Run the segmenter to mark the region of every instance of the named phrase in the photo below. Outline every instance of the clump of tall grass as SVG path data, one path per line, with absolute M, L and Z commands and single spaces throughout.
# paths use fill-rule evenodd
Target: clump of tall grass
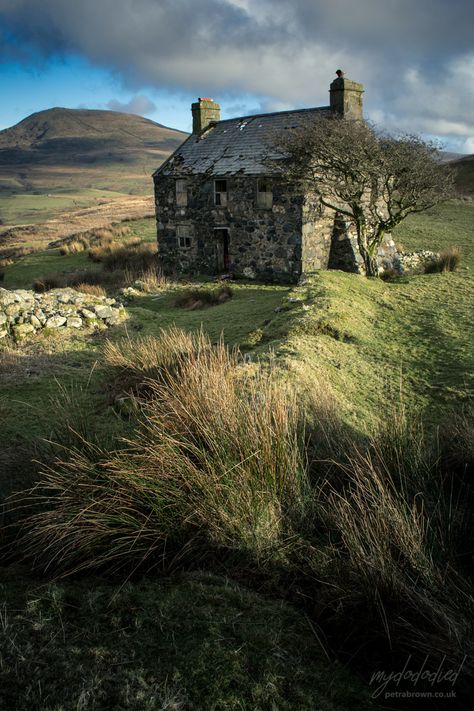
M 80 292 L 86 294 L 100 297 L 101 296 L 106 296 L 107 293 L 103 286 L 96 284 L 92 284 L 83 282 L 79 282 L 73 287 Z
M 46 507 L 28 521 L 29 552 L 46 563 L 70 568 L 129 565 L 132 560 L 156 563 L 157 558 L 184 546 L 191 553 L 206 546 L 248 551 L 263 561 L 272 549 L 284 547 L 304 509 L 308 486 L 297 396 L 278 385 L 270 373 L 253 376 L 239 366 L 239 352 L 229 350 L 222 342 L 213 347 L 206 336 L 175 331 L 162 337 L 162 343 L 145 340 L 136 351 L 140 371 L 160 374 L 148 382 L 146 401 L 142 402 L 143 423 L 125 448 L 111 455 L 83 446 L 44 469 L 42 485 L 32 496 Z M 109 346 L 108 360 L 130 366 L 129 345 L 121 355 L 119 347 Z
M 138 238 L 133 238 L 124 243 L 118 242 L 111 242 L 92 247 L 89 251 L 88 257 L 94 262 L 99 262 L 103 264 L 103 268 L 108 271 L 124 270 L 128 269 L 134 272 L 141 272 L 150 270 L 158 265 L 156 249 L 156 245 L 152 243 L 144 243 Z
M 142 291 L 146 293 L 155 293 L 161 289 L 169 285 L 169 281 L 158 266 L 153 268 L 148 268 L 138 274 L 131 271 L 129 269 L 125 270 L 125 280 L 130 285 L 134 285 Z
M 66 243 L 59 248 L 59 251 L 62 256 L 83 252 L 87 250 L 90 246 L 90 239 L 85 235 L 81 235 L 75 239 Z
M 411 654 L 415 665 L 426 657 L 439 661 L 444 654 L 452 667 L 472 649 L 470 593 L 462 574 L 472 562 L 465 540 L 471 530 L 472 496 L 453 496 L 453 452 L 461 452 L 460 461 L 472 461 L 473 422 L 465 418 L 456 423 L 449 458 L 442 455 L 440 440 L 427 438 L 421 418 L 400 408 L 371 438 L 355 437 L 326 401 L 308 397 L 305 402 L 271 370 L 244 366 L 239 351 L 212 345 L 207 336 L 171 328 L 156 338 L 105 344 L 104 359 L 110 380 L 134 399 L 141 420 L 136 430 L 115 452 L 84 441 L 62 452 L 49 466 L 44 466 L 41 484 L 27 494 L 27 503 L 41 508 L 25 521 L 25 549 L 40 565 L 69 570 L 103 567 L 132 569 L 207 560 L 233 552 L 255 576 L 269 575 L 280 593 L 290 581 L 295 598 L 304 601 L 340 653 L 353 657 L 362 649 L 374 668 L 381 661 L 399 665 Z M 313 409 L 308 419 L 305 407 Z
M 42 276 L 36 277 L 33 281 L 33 290 L 38 293 L 43 293 L 58 288 L 63 288 L 68 285 L 66 275 L 59 272 L 53 272 Z
M 59 247 L 60 255 L 67 255 L 71 253 L 76 253 L 84 251 L 94 246 L 104 246 L 114 241 L 117 241 L 130 234 L 130 227 L 119 224 L 113 224 L 106 227 L 95 228 L 74 234 L 50 244 L 51 247 Z
M 139 240 L 135 241 L 131 241 L 113 250 L 103 258 L 103 266 L 105 270 L 110 271 L 129 269 L 138 273 L 158 267 L 158 261 L 156 245 L 152 243 L 143 243 Z
M 426 264 L 425 269 L 425 273 L 438 273 L 451 272 L 456 270 L 460 263 L 462 254 L 460 248 L 455 246 L 449 246 L 446 250 L 442 251 L 436 259 Z
M 190 289 L 180 292 L 176 297 L 174 301 L 174 305 L 179 308 L 190 310 L 196 310 L 206 308 L 220 304 L 232 298 L 233 292 L 229 285 L 225 285 L 217 289 Z
M 436 667 L 445 658 L 447 664 L 458 667 L 466 653 L 472 649 L 471 636 L 472 631 L 469 587 L 456 561 L 462 536 L 453 536 L 463 505 L 446 485 L 449 474 L 442 467 L 439 447 L 437 441 L 428 441 L 420 418 L 400 409 L 389 423 L 379 429 L 363 447 L 360 443 L 350 445 L 345 459 L 339 459 L 331 473 L 320 483 L 317 508 L 321 527 L 330 541 L 326 556 L 333 564 L 322 570 L 319 556 L 314 555 L 314 564 L 309 558 L 309 567 L 329 588 L 324 589 L 317 603 L 333 635 L 343 635 L 351 623 L 351 639 L 346 638 L 344 654 L 356 654 L 362 646 L 374 654 L 374 662 L 382 655 L 398 666 L 411 654 L 414 665 L 422 664 L 427 655 Z M 472 670 L 465 668 L 466 675 L 472 675 Z

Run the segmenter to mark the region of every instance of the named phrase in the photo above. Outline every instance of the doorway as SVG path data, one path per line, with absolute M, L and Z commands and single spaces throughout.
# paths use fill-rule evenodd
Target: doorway
M 229 228 L 215 228 L 214 233 L 216 244 L 216 266 L 217 272 L 228 272 L 230 267 L 229 246 Z

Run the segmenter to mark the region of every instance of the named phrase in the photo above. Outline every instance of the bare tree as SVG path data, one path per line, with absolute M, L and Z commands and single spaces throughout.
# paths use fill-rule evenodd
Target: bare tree
M 396 137 L 378 134 L 374 128 L 365 122 L 324 114 L 320 118 L 309 120 L 277 137 L 282 158 L 277 162 L 282 176 L 303 191 L 317 196 L 318 202 L 354 224 L 359 248 L 367 276 L 378 276 L 377 252 L 385 234 L 390 231 L 410 214 L 423 211 L 450 197 L 453 192 L 453 177 L 440 162 L 436 145 L 411 135 Z

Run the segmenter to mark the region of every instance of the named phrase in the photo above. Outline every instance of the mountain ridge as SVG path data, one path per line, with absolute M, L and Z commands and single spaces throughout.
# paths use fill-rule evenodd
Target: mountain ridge
M 153 196 L 152 174 L 186 138 L 188 134 L 134 114 L 96 109 L 71 109 L 55 107 L 30 114 L 13 126 L 0 131 L 0 218 L 3 224 L 21 224 L 31 221 L 37 223 L 75 206 L 88 207 L 107 200 L 116 200 L 123 196 Z
M 44 140 L 68 137 L 81 137 L 91 133 L 99 135 L 117 136 L 121 135 L 136 138 L 147 138 L 160 143 L 163 136 L 170 133 L 177 138 L 181 136 L 183 140 L 189 134 L 134 114 L 106 110 L 92 109 L 70 109 L 62 107 L 52 107 L 52 108 L 32 113 L 11 127 L 0 130 L 0 150 L 16 146 L 32 146 Z M 134 127 L 134 131 L 130 131 L 130 127 Z

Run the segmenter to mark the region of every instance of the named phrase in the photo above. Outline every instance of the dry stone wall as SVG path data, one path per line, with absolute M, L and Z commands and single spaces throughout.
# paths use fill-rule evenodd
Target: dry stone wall
M 78 329 L 113 326 L 128 317 L 122 304 L 112 298 L 81 293 L 71 288 L 57 289 L 41 294 L 26 290 L 9 290 L 0 288 L 0 341 L 10 338 L 18 342 L 44 329 Z

